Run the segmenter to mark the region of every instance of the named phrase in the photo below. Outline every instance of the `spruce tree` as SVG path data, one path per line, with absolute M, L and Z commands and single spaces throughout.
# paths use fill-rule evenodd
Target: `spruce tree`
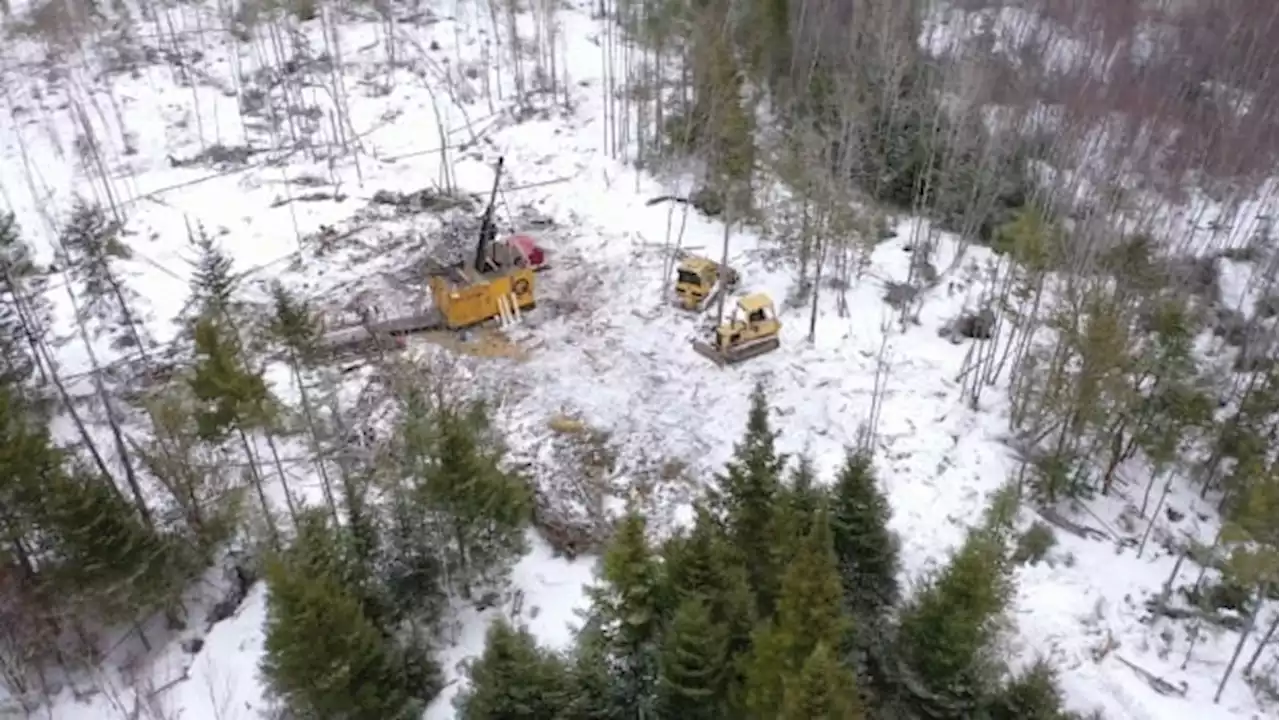
M 845 610 L 841 583 L 835 554 L 832 548 L 832 538 L 828 512 L 824 506 L 817 514 L 812 528 L 784 573 L 778 605 L 778 625 L 788 644 L 788 663 L 795 671 L 821 641 L 839 648 L 853 625 Z
M 998 533 L 983 528 L 971 531 L 948 565 L 921 590 L 899 614 L 898 653 L 905 660 L 908 676 L 904 678 L 916 703 L 934 713 L 969 715 L 999 674 L 1000 664 L 994 653 L 994 646 L 1012 590 L 1007 550 Z
M 856 689 L 853 673 L 841 665 L 830 645 L 821 641 L 804 662 L 799 673 L 787 682 L 780 720 L 859 720 L 864 717 Z
M 561 659 L 553 653 L 538 647 L 535 638 L 525 629 L 515 629 L 501 619 L 490 625 L 486 637 L 485 652 L 466 670 L 471 685 L 454 700 L 457 720 L 553 720 L 568 703 L 567 669 Z
M 1056 680 L 1056 674 L 1049 664 L 1040 660 L 1024 671 L 1011 678 L 996 690 L 986 703 L 985 716 L 991 720 L 1072 720 L 1074 716 L 1063 709 L 1063 699 Z
M 56 580 L 70 595 L 91 591 L 93 611 L 102 619 L 117 621 L 135 618 L 139 610 L 154 610 L 167 604 L 178 590 L 177 581 L 186 577 L 183 559 L 166 539 L 141 520 L 130 503 L 110 486 L 110 481 L 71 466 L 66 469 L 51 469 L 44 479 L 46 523 L 55 540 Z
M 267 562 L 268 611 L 264 652 L 260 668 L 270 690 L 298 718 L 347 718 L 351 720 L 406 720 L 419 717 L 427 701 L 440 690 L 439 669 L 416 652 L 399 646 L 367 616 L 364 599 L 351 586 L 351 573 L 340 532 L 328 526 L 323 516 L 305 512 L 299 519 L 300 538 L 290 549 Z
M 672 720 L 719 720 L 727 716 L 729 667 L 730 661 L 727 632 L 724 626 L 714 621 L 710 609 L 702 599 L 691 597 L 683 601 L 678 607 L 667 631 L 661 651 L 660 670 L 657 687 L 657 717 Z
M 195 341 L 196 362 L 189 384 L 196 399 L 202 404 L 197 414 L 198 435 L 205 441 L 221 442 L 234 430 L 250 427 L 260 421 L 270 395 L 262 375 L 246 371 L 240 352 L 239 342 L 225 324 L 210 315 L 196 321 L 194 337 Z
M 238 308 L 233 299 L 238 279 L 232 274 L 233 260 L 201 226 L 189 233 L 189 240 L 198 255 L 193 264 L 191 283 L 191 302 L 195 317 L 225 317 L 234 315 Z
M 281 282 L 277 281 L 271 284 L 272 316 L 269 328 L 273 337 L 285 347 L 296 365 L 305 366 L 313 360 L 316 352 L 316 344 L 322 333 L 314 311 L 309 303 L 295 296 Z
M 593 622 L 579 634 L 569 669 L 569 699 L 556 720 L 630 720 L 635 717 L 635 707 L 628 704 L 623 690 L 616 681 L 610 666 L 611 659 L 607 639 Z
M 689 534 L 670 539 L 664 547 L 663 560 L 674 596 L 673 605 L 692 599 L 705 603 L 713 620 L 725 629 L 729 655 L 734 656 L 749 650 L 755 619 L 754 599 L 751 592 L 745 567 L 736 557 L 733 548 L 729 546 L 720 527 L 705 507 L 698 505 L 695 509 L 695 522 Z
M 900 568 L 898 541 L 888 527 L 890 512 L 888 501 L 878 487 L 871 458 L 866 454 L 849 451 L 831 493 L 831 529 L 834 548 L 846 597 L 853 614 L 862 623 L 878 622 L 889 609 L 896 605 L 900 595 L 898 573 Z
M 48 284 L 46 269 L 37 264 L 30 246 L 22 237 L 13 213 L 0 212 L 0 384 L 26 395 L 30 394 L 30 383 L 36 375 L 37 370 L 43 370 L 38 345 L 51 322 L 51 309 L 43 294 Z
M 723 513 L 730 543 L 739 553 L 746 566 L 752 589 L 755 594 L 760 617 L 767 617 L 772 614 L 777 595 L 778 569 L 780 565 L 777 499 L 779 495 L 781 474 L 786 463 L 786 457 L 778 453 L 775 446 L 777 435 L 770 426 L 768 403 L 763 386 L 758 384 L 752 394 L 747 426 L 743 439 L 735 445 L 734 456 L 718 479 L 713 498 Z
M 785 684 L 800 675 L 804 663 L 822 642 L 839 648 L 845 642 L 852 624 L 845 611 L 841 585 L 832 548 L 829 521 L 826 509 L 820 508 L 812 528 L 784 573 L 776 618 L 755 632 L 751 654 L 746 661 L 746 683 L 744 704 L 751 717 L 772 718 L 783 710 Z
M 779 535 L 787 544 L 789 554 L 809 533 L 816 514 L 824 499 L 822 490 L 817 485 L 816 475 L 811 457 L 805 455 L 800 457 L 790 474 L 788 483 L 780 493 L 778 505 L 779 517 Z
M 117 337 L 120 343 L 136 342 L 137 324 L 129 307 L 135 296 L 124 284 L 115 265 L 120 260 L 129 260 L 133 253 L 121 239 L 123 229 L 120 223 L 109 216 L 102 207 L 77 198 L 74 202 L 69 218 L 59 233 L 61 256 L 68 265 L 71 277 L 77 281 L 80 287 L 79 297 L 81 320 L 95 320 L 100 323 L 117 324 L 129 332 Z
M 593 613 L 600 631 L 622 704 L 636 712 L 652 713 L 658 666 L 658 649 L 661 638 L 664 603 L 667 587 L 661 568 L 647 542 L 645 521 L 642 515 L 631 513 L 622 520 L 604 556 L 600 586 L 590 589 Z
M 532 506 L 531 490 L 524 478 L 505 467 L 505 448 L 492 427 L 488 406 L 480 401 L 454 404 L 442 402 L 433 408 L 410 404 L 405 409 L 421 408 L 425 411 L 403 418 L 401 434 L 411 455 L 409 468 L 415 502 L 431 520 L 447 574 L 463 597 L 469 597 L 476 583 L 499 583 L 525 549 L 525 532 Z

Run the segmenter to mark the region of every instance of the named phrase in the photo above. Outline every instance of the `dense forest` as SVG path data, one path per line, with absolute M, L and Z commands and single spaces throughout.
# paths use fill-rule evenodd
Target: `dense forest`
M 606 71 L 600 126 L 610 153 L 656 174 L 694 174 L 689 203 L 732 228 L 758 227 L 796 275 L 788 306 L 819 312 L 818 296 L 857 285 L 891 217 L 928 217 L 931 230 L 909 240 L 911 278 L 887 298 L 903 327 L 916 322 L 919 295 L 941 282 L 934 255 L 943 231 L 995 253 L 982 309 L 949 331 L 972 340 L 960 382 L 972 410 L 1007 387 L 1010 444 L 1022 463 L 949 559 L 919 578 L 903 571 L 875 451 L 877 396 L 857 419 L 867 433 L 834 477 L 818 477 L 810 457 L 785 457 L 774 444 L 783 426 L 761 385 L 731 463 L 703 481 L 690 527 L 658 533 L 636 507 L 611 522 L 588 612 L 571 650 L 544 649 L 526 629 L 497 620 L 454 705 L 461 720 L 927 719 L 1046 720 L 1069 718 L 1050 663 L 1014 664 L 1004 643 L 1018 567 L 1042 560 L 1061 528 L 1026 516 L 1060 519 L 1089 498 L 1128 492 L 1141 555 L 1158 542 L 1196 572 L 1192 586 L 1168 583 L 1149 603 L 1153 616 L 1185 612 L 1175 597 L 1191 597 L 1196 621 L 1222 624 L 1241 636 L 1221 682 L 1241 674 L 1274 703 L 1276 672 L 1262 650 L 1274 642 L 1280 476 L 1277 460 L 1277 242 L 1274 198 L 1245 235 L 1169 214 L 1196 197 L 1239 208 L 1274 178 L 1277 161 L 1277 7 L 1258 0 L 1158 3 L 1123 0 L 1027 3 L 1023 44 L 1014 50 L 988 26 L 953 46 L 937 42 L 939 8 L 898 0 L 810 3 L 785 0 L 601 0 L 595 10 Z M 269 606 L 261 673 L 286 718 L 377 720 L 418 717 L 446 683 L 436 655 L 455 604 L 495 605 L 537 516 L 536 488 L 513 462 L 491 399 L 389 352 L 371 360 L 396 408 L 390 435 L 371 446 L 346 412 L 341 376 L 322 356 L 317 307 L 277 282 L 267 303 L 249 300 L 246 277 L 212 231 L 189 227 L 190 290 L 175 318 L 143 317 L 123 265 L 132 258 L 127 214 L 106 194 L 50 214 L 52 258 L 36 252 L 38 230 L 0 211 L 0 684 L 34 716 L 52 694 L 93 692 L 90 669 L 118 643 L 136 640 L 148 651 L 179 628 L 226 619 L 256 582 L 266 583 Z M 555 3 L 505 1 L 480 9 L 511 72 L 482 87 L 488 104 L 506 95 L 531 114 L 575 105 L 574 69 L 560 51 Z M 255 47 L 311 24 L 368 15 L 411 24 L 403 7 L 299 1 L 226 13 L 226 29 Z M 1209 545 L 1152 536 L 1169 494 L 1189 488 L 1216 504 L 1223 523 Z M 49 9 L 13 19 L 9 32 L 56 41 L 114 12 L 88 3 L 70 18 Z M 1226 304 L 1219 270 L 1245 265 L 1259 300 L 1247 308 Z M 109 188 L 103 150 L 88 132 L 79 160 Z M 193 592 L 213 579 L 226 590 L 206 617 L 193 616 Z M 346 142 L 345 91 L 329 80 L 336 99 L 332 132 Z M 59 369 L 62 352 L 87 353 L 91 371 L 74 376 Z M 148 330 L 156 320 L 178 323 L 177 342 L 159 345 Z M 318 483 L 323 503 L 302 503 L 297 482 Z M 1066 54 L 1047 26 L 1084 38 Z M 72 309 L 68 330 L 54 321 L 53 297 Z M 162 36 L 166 9 L 141 10 Z M 999 9 L 977 0 L 950 10 Z

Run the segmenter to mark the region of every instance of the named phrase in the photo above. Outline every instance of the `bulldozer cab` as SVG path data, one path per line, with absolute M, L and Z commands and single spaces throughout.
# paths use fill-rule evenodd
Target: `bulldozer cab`
M 781 322 L 777 319 L 774 306 L 770 298 L 761 292 L 740 298 L 729 318 L 715 329 L 709 342 L 694 338 L 692 344 L 695 351 L 721 366 L 732 364 L 775 350 L 780 347 Z
M 704 258 L 691 257 L 683 259 L 677 269 L 676 289 L 678 293 L 691 292 L 706 294 L 715 283 L 717 266 L 714 262 Z
M 759 337 L 777 334 L 780 327 L 773 304 L 770 298 L 762 293 L 744 296 L 736 304 L 729 320 L 716 329 L 717 341 L 721 347 L 728 347 L 741 342 L 751 341 Z
M 734 284 L 735 276 L 732 271 L 709 259 L 697 256 L 688 256 L 681 261 L 676 270 L 676 280 L 674 293 L 676 304 L 686 310 L 700 310 L 717 298 L 724 289 Z
M 742 298 L 737 302 L 731 320 L 732 324 L 754 325 L 775 320 L 776 316 L 774 307 L 770 298 L 762 293 L 756 293 Z

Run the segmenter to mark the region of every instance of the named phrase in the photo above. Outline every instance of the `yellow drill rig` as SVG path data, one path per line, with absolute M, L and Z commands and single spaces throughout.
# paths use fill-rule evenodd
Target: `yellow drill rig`
M 741 297 L 728 321 L 713 329 L 711 341 L 694 340 L 692 344 L 695 351 L 721 366 L 732 365 L 777 349 L 780 345 L 779 334 L 782 325 L 777 318 L 773 302 L 769 296 L 761 292 Z
M 473 262 L 468 266 L 454 267 L 428 278 L 435 310 L 440 314 L 444 326 L 450 329 L 461 329 L 496 317 L 505 326 L 520 320 L 522 312 L 535 306 L 535 266 L 519 246 L 495 243 L 497 229 L 493 218 L 499 183 L 504 165 L 503 158 L 498 159 L 489 203 L 482 218 L 482 224 Z

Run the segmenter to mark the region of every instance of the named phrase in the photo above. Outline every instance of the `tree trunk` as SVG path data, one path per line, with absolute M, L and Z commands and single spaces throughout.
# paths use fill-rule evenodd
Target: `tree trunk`
M 287 476 L 284 469 L 278 450 L 270 431 L 269 429 L 264 432 L 264 436 L 276 467 L 288 510 L 296 528 L 298 520 L 298 511 L 290 490 Z
M 253 451 L 247 436 L 243 430 L 236 429 L 244 451 L 250 477 L 263 510 L 268 527 L 272 548 L 280 549 L 280 536 L 272 512 L 270 504 L 265 493 L 261 476 L 258 470 Z
M 729 291 L 725 283 L 728 270 L 729 250 L 732 224 L 734 220 L 734 210 L 735 198 L 726 193 L 724 228 L 719 281 L 721 292 L 719 293 L 717 313 L 717 327 L 724 322 L 726 299 Z
M 1257 647 L 1242 670 L 1243 675 L 1247 677 L 1251 675 L 1255 665 L 1262 653 L 1276 633 L 1278 623 L 1280 623 L 1280 613 L 1273 615 L 1273 619 L 1267 631 L 1259 642 Z
M 335 522 L 340 522 L 336 501 L 321 447 L 318 437 L 318 432 L 311 403 L 304 379 L 302 376 L 298 361 L 294 353 L 290 350 L 290 362 L 295 381 L 297 385 L 304 419 L 307 425 L 312 452 L 315 453 L 317 470 L 321 478 L 323 495 Z
M 102 368 L 93 349 L 90 335 L 81 315 L 81 310 L 71 286 L 69 273 L 63 272 L 66 291 L 76 318 L 76 327 L 91 364 L 91 375 L 96 394 L 102 404 L 117 453 L 124 469 L 126 482 L 134 499 L 134 503 L 144 523 L 150 528 L 154 528 L 154 522 L 133 463 L 132 456 L 124 440 L 124 435 L 111 398 L 102 379 Z M 105 480 L 110 482 L 114 476 L 107 471 Z
M 1241 630 L 1240 637 L 1229 662 L 1222 676 L 1214 696 L 1213 700 L 1216 705 L 1220 700 L 1228 680 L 1237 662 L 1245 644 L 1253 629 L 1259 612 L 1265 598 L 1264 590 L 1260 584 L 1255 594 L 1254 604 L 1245 627 Z

